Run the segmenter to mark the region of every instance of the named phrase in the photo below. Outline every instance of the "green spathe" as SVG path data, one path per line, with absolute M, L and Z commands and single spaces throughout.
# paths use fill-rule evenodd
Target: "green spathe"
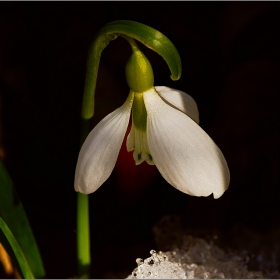
M 152 88 L 154 84 L 154 77 L 152 68 L 150 63 L 144 54 L 137 48 L 133 46 L 132 47 L 132 53 L 126 65 L 126 79 L 129 86 L 132 91 L 137 92 L 144 92 Z

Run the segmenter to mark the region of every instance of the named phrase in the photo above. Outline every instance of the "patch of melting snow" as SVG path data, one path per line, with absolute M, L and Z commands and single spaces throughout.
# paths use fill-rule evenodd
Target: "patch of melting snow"
M 212 241 L 207 241 L 205 239 L 199 238 L 186 234 L 179 224 L 179 219 L 175 216 L 165 216 L 153 229 L 154 235 L 159 248 L 166 251 L 165 252 L 150 250 L 151 257 L 144 260 L 139 258 L 136 260 L 137 266 L 127 278 L 128 279 L 218 279 L 252 279 L 275 278 L 280 278 L 279 272 L 274 269 L 270 274 L 269 272 L 264 275 L 262 271 L 250 271 L 246 268 L 250 258 L 245 250 L 239 254 L 229 253 L 225 253 L 222 249 L 215 245 L 213 240 L 219 238 L 215 235 Z M 262 256 L 257 256 L 258 261 Z
M 138 265 L 126 279 L 167 279 L 165 278 L 174 279 L 218 279 L 233 278 L 254 279 L 265 278 L 261 272 L 248 271 L 246 265 L 243 264 L 238 256 L 227 256 L 224 252 L 214 245 L 206 242 L 202 239 L 197 239 L 187 236 L 187 238 L 190 238 L 195 241 L 194 246 L 189 247 L 188 250 L 181 250 L 177 249 L 163 253 L 162 251 L 157 252 L 154 250 L 150 250 L 151 257 L 144 260 L 140 259 L 136 261 Z

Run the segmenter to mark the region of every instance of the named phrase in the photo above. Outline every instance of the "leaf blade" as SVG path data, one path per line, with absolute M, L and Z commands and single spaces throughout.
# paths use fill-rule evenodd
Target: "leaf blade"
M 13 234 L 7 225 L 1 217 L 0 218 L 0 228 L 3 232 L 11 246 L 16 257 L 20 266 L 22 273 L 25 279 L 34 279 L 34 276 L 30 267 L 18 243 Z
M 0 158 L 0 215 L 5 221 L 7 225 L 13 233 L 14 236 L 22 250 L 36 278 L 45 278 L 45 272 L 43 264 L 39 250 L 23 206 L 14 187 L 11 179 L 3 163 Z

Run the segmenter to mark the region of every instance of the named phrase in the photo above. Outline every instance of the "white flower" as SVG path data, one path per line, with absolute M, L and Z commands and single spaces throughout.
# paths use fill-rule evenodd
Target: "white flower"
M 75 190 L 82 193 L 87 194 L 94 192 L 108 179 L 115 165 L 128 126 L 131 110 L 133 117 L 132 127 L 127 140 L 127 147 L 128 151 L 134 150 L 133 156 L 137 165 L 145 161 L 149 164 L 155 164 L 166 181 L 179 190 L 192 196 L 208 196 L 213 193 L 214 198 L 219 198 L 228 187 L 230 178 L 228 166 L 222 152 L 204 130 L 198 125 L 199 117 L 196 104 L 192 97 L 181 91 L 165 87 L 154 87 L 142 93 L 131 92 L 123 105 L 101 120 L 88 136 L 81 149 L 78 160 L 75 177 Z

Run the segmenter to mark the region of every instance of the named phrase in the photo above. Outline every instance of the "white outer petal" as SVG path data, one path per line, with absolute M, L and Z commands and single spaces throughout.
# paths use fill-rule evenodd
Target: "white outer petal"
M 221 151 L 209 136 L 190 118 L 181 112 L 166 104 L 158 95 L 155 91 L 151 90 L 145 93 L 144 98 L 147 111 L 147 131 L 149 148 L 155 164 L 164 178 L 172 185 L 179 190 L 190 195 L 197 196 L 209 196 L 212 192 L 215 198 L 219 198 L 228 187 L 230 178 L 229 171 L 226 161 Z
M 108 115 L 97 124 L 87 137 L 80 151 L 76 168 L 74 185 L 76 191 L 86 194 L 96 191 L 109 177 L 116 163 L 119 152 L 128 126 L 134 94 L 130 93 L 125 103 L 120 107 Z
M 176 89 L 170 88 L 163 86 L 155 86 L 156 90 L 165 102 L 170 105 L 181 111 L 187 115 L 191 118 L 197 123 L 199 123 L 199 113 L 197 105 L 195 101 L 191 96 L 184 92 Z

